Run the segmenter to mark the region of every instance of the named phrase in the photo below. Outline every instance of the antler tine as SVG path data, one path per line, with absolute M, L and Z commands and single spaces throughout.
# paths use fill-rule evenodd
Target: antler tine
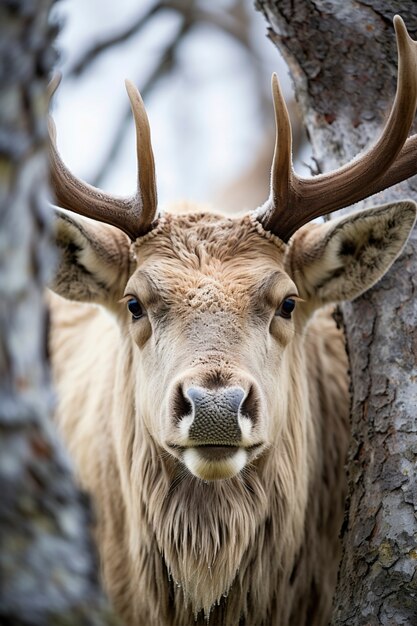
M 276 130 L 276 135 L 272 168 L 271 171 L 271 190 L 273 202 L 273 206 L 280 207 L 289 206 L 293 192 L 294 173 L 292 165 L 292 131 L 289 115 L 276 73 L 272 74 L 272 90 L 274 106 Z
M 138 190 L 135 196 L 128 198 L 122 198 L 104 192 L 78 179 L 66 166 L 60 156 L 56 144 L 56 133 L 53 119 L 49 118 L 51 181 L 57 203 L 61 207 L 90 218 L 113 225 L 122 230 L 133 240 L 144 234 L 149 230 L 156 213 L 156 200 L 154 162 L 150 138 L 149 124 L 142 101 L 135 87 L 130 83 L 128 91 L 135 119 L 137 139 L 138 177 Z M 50 84 L 49 90 L 52 95 L 59 83 L 54 78 Z M 137 95 L 133 104 L 132 95 L 135 91 Z
M 52 77 L 47 87 L 47 92 L 48 102 L 50 102 L 52 98 L 60 84 L 62 79 L 62 75 L 61 72 L 56 72 Z
M 363 155 L 335 171 L 307 179 L 298 176 L 293 172 L 291 156 L 291 129 L 285 103 L 276 78 L 273 76 L 273 94 L 277 131 L 277 137 L 271 177 L 271 196 L 258 215 L 265 228 L 272 231 L 285 241 L 301 226 L 314 218 L 350 205 L 409 177 L 417 173 L 417 134 L 406 140 L 415 115 L 417 103 L 417 43 L 410 38 L 403 21 L 398 15 L 394 17 L 398 54 L 398 72 L 396 96 L 387 122 L 378 141 Z
M 137 156 L 138 170 L 138 190 L 141 195 L 142 213 L 142 219 L 149 224 L 154 220 L 157 206 L 157 200 L 156 181 L 154 160 L 151 142 L 150 128 L 144 104 L 139 92 L 135 86 L 131 81 L 126 80 L 125 84 L 130 101 L 135 123 L 136 133 Z

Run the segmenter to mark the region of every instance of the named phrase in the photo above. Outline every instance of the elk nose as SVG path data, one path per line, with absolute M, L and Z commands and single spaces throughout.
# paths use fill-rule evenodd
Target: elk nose
M 242 436 L 239 420 L 240 411 L 245 398 L 245 391 L 239 387 L 234 387 L 212 390 L 194 387 L 190 387 L 184 392 L 191 405 L 193 420 L 189 429 L 189 437 L 194 440 L 209 444 L 213 443 L 238 444 Z

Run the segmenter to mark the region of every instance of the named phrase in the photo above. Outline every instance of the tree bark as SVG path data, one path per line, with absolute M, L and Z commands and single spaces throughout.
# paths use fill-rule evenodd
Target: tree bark
M 0 622 L 2 626 L 95 625 L 116 623 L 99 586 L 95 554 L 88 530 L 91 520 L 86 498 L 75 489 L 67 459 L 56 437 L 50 418 L 53 403 L 47 357 L 47 317 L 42 293 L 44 284 L 51 274 L 55 262 L 51 233 L 51 212 L 48 206 L 46 131 L 47 100 L 46 95 L 47 75 L 51 72 L 55 57 L 52 45 L 55 33 L 47 21 L 53 0 L 6 0 L 0 7 L 0 205 L 0 536 Z
M 357 300 L 342 306 L 352 373 L 352 439 L 348 462 L 349 493 L 343 530 L 343 554 L 334 606 L 333 626 L 373 626 L 379 624 L 393 626 L 417 624 L 417 492 L 416 447 L 417 356 L 417 238 L 415 230 L 407 247 L 386 277 L 375 287 Z M 376 139 L 394 96 L 397 64 L 395 40 L 392 18 L 396 12 L 402 16 L 412 37 L 417 40 L 417 4 L 412 0 L 385 1 L 381 0 L 258 0 L 257 7 L 262 10 L 270 26 L 269 35 L 288 61 L 319 170 L 328 171 L 346 162 Z M 365 206 L 408 197 L 417 199 L 417 176 L 366 201 Z

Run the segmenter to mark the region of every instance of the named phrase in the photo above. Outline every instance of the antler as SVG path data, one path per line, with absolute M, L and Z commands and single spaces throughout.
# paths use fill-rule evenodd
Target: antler
M 297 176 L 293 169 L 291 152 L 292 144 L 291 128 L 287 109 L 276 75 L 272 76 L 272 87 L 277 133 L 271 175 L 271 197 L 256 216 L 263 226 L 285 241 L 301 226 L 314 218 L 348 206 L 373 194 L 417 174 L 417 134 L 406 139 L 415 115 L 417 100 L 417 43 L 410 38 L 403 20 L 398 15 L 394 17 L 398 55 L 398 73 L 396 94 L 389 118 L 378 141 L 363 155 L 337 170 L 308 179 Z
M 86 183 L 74 176 L 61 159 L 56 146 L 56 135 L 55 126 L 52 119 L 49 119 L 51 180 L 57 203 L 61 207 L 82 215 L 116 226 L 122 230 L 133 240 L 147 232 L 156 216 L 157 198 L 155 179 L 155 171 L 148 119 L 140 94 L 131 81 L 126 81 L 126 86 L 135 122 L 137 143 L 138 187 L 136 195 L 129 198 L 122 198 L 108 194 Z M 60 78 L 54 78 L 49 87 L 51 97 L 60 83 Z

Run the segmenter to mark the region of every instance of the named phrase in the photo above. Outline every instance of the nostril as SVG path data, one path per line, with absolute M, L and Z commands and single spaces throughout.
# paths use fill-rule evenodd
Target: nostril
M 189 387 L 185 392 L 185 394 L 190 403 L 191 407 L 199 404 L 204 401 L 207 395 L 206 391 L 204 389 L 200 389 L 195 387 Z
M 243 417 L 247 417 L 254 424 L 257 422 L 258 418 L 259 404 L 257 394 L 255 390 L 253 384 L 250 388 L 248 393 L 240 406 L 240 415 Z
M 243 400 L 245 395 L 245 393 L 243 389 L 239 387 L 233 387 L 228 389 L 227 389 L 221 394 L 227 404 L 230 411 L 238 415 Z
M 193 410 L 192 402 L 190 400 L 184 393 L 181 385 L 178 385 L 175 390 L 173 394 L 172 407 L 173 416 L 176 421 L 180 421 L 182 418 L 191 414 Z

